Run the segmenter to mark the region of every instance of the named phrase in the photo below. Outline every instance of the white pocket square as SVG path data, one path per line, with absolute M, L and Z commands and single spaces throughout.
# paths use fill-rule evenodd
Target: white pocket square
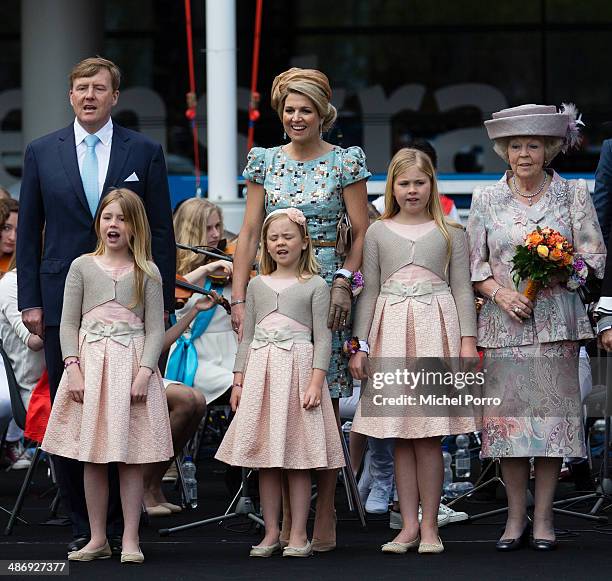
M 140 180 L 134 171 L 133 173 L 123 181 L 128 182 L 137 182 Z

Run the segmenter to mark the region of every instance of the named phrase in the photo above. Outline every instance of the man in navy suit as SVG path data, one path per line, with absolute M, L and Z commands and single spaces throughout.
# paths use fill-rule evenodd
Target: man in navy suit
M 43 337 L 52 402 L 56 393 L 63 369 L 59 330 L 65 281 L 70 264 L 76 257 L 94 250 L 96 243 L 94 216 L 100 198 L 115 187 L 129 188 L 142 197 L 151 227 L 153 258 L 162 273 L 165 311 L 173 310 L 176 253 L 165 161 L 161 146 L 139 133 L 120 127 L 112 122 L 111 111 L 119 97 L 120 71 L 111 61 L 99 57 L 87 59 L 77 64 L 71 72 L 69 98 L 76 117 L 72 125 L 31 142 L 26 148 L 20 197 L 20 216 L 17 249 L 18 300 L 24 324 L 33 333 Z M 71 514 L 74 540 L 68 550 L 80 549 L 88 541 L 89 529 L 83 489 L 82 464 L 65 458 L 57 458 L 59 488 Z M 109 505 L 109 525 L 115 535 L 120 533 L 121 523 L 117 479 L 111 476 L 111 499 Z
M 612 218 L 612 204 L 610 203 L 612 194 L 612 140 L 608 140 L 603 141 L 599 161 L 595 175 L 595 187 L 592 197 L 604 238 L 604 242 L 608 245 L 608 240 L 610 232 L 610 222 Z

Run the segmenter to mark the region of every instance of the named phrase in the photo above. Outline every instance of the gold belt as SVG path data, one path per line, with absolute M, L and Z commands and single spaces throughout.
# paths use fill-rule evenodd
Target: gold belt
M 314 247 L 335 247 L 336 243 L 336 241 L 329 241 L 312 239 L 312 243 Z

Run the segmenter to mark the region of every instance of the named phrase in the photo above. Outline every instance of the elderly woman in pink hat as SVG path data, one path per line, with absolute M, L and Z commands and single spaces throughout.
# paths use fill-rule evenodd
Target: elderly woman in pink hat
M 526 235 L 540 227 L 551 227 L 566 237 L 597 278 L 603 277 L 606 252 L 596 214 L 585 180 L 565 180 L 548 166 L 557 154 L 579 143 L 578 125 L 582 124 L 573 105 L 563 105 L 559 112 L 554 106 L 525 105 L 496 112 L 485 125 L 495 150 L 511 167 L 495 185 L 474 189 L 467 231 L 470 249 L 471 275 L 475 290 L 487 299 L 479 314 L 477 344 L 484 349 L 487 372 L 486 393 L 500 396 L 501 406 L 492 405 L 483 410 L 483 457 L 500 458 L 508 500 L 508 516 L 505 531 L 496 546 L 499 551 L 514 550 L 522 546 L 529 536 L 527 514 L 527 489 L 531 456 L 535 459 L 535 503 L 531 546 L 539 551 L 556 549 L 552 507 L 555 489 L 563 457 L 580 457 L 586 454 L 582 424 L 578 368 L 579 342 L 593 337 L 592 328 L 579 295 L 567 289 L 562 277 L 554 277 L 549 285 L 540 289 L 532 302 L 523 294 L 525 281 L 517 288 L 513 280 L 512 262 L 517 246 L 524 244 Z

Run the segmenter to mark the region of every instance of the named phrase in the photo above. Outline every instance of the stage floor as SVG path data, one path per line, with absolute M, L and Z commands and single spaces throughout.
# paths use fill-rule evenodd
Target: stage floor
M 92 580 L 113 578 L 137 580 L 228 579 L 307 579 L 343 581 L 354 579 L 402 579 L 469 580 L 595 579 L 607 577 L 612 569 L 612 528 L 565 516 L 557 516 L 560 545 L 556 552 L 538 553 L 528 548 L 512 553 L 496 553 L 494 545 L 502 530 L 503 518 L 499 516 L 476 522 L 451 524 L 440 530 L 447 551 L 440 555 L 383 555 L 379 550 L 382 543 L 392 539 L 394 533 L 388 527 L 388 516 L 369 516 L 367 531 L 361 527 L 355 515 L 348 511 L 343 489 L 337 488 L 338 526 L 338 547 L 336 551 L 306 559 L 287 559 L 277 556 L 267 559 L 248 558 L 249 547 L 257 542 L 261 535 L 250 524 L 239 521 L 211 525 L 162 537 L 157 529 L 174 526 L 224 513 L 230 497 L 224 482 L 223 466 L 213 461 L 204 461 L 198 465 L 199 508 L 170 518 L 153 519 L 142 530 L 141 544 L 146 558 L 145 565 L 121 565 L 117 559 L 70 564 L 70 578 Z M 65 546 L 71 537 L 69 527 L 47 526 L 39 524 L 49 516 L 48 499 L 40 499 L 36 496 L 48 486 L 44 473 L 41 469 L 27 498 L 22 515 L 30 525 L 17 524 L 11 537 L 0 536 L 0 559 L 58 560 L 66 558 Z M 25 472 L 0 472 L 0 506 L 11 508 Z M 502 501 L 463 502 L 460 508 L 474 514 L 502 506 Z M 4 531 L 8 516 L 0 510 L 0 525 Z M 563 494 L 572 491 L 571 484 L 559 487 Z M 172 501 L 177 496 L 170 487 L 167 494 Z M 588 509 L 586 504 L 576 509 Z

